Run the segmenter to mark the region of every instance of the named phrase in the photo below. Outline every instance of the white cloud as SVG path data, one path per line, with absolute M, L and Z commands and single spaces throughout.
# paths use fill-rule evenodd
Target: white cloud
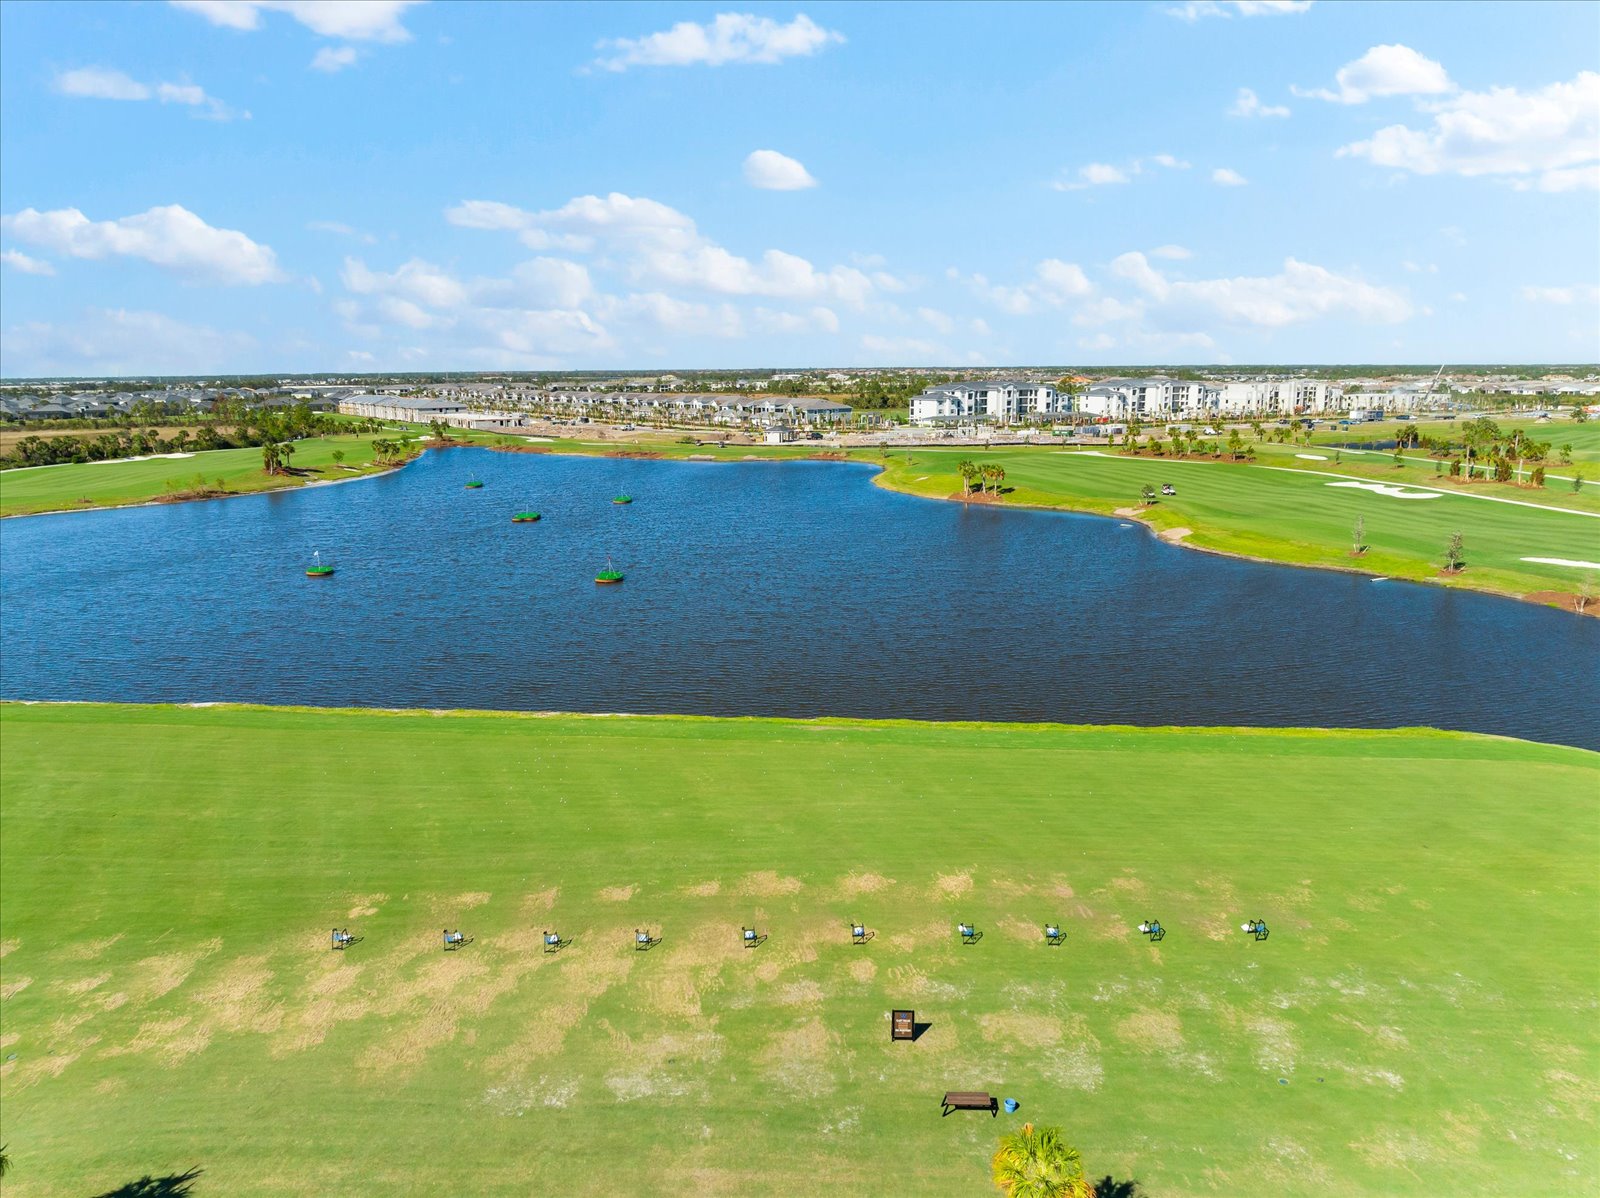
M 343 46 L 339 47 L 322 47 L 311 60 L 310 68 L 326 73 L 335 73 L 353 65 L 358 61 L 359 52 L 354 46 Z
M 1055 259 L 1045 259 L 1036 268 L 1037 283 L 1034 291 L 1047 301 L 1057 303 L 1089 295 L 1094 288 L 1079 265 Z
M 96 259 L 119 255 L 143 259 L 190 281 L 251 285 L 283 280 L 274 252 L 238 231 L 212 227 L 198 216 L 179 205 L 167 205 L 111 221 L 90 221 L 81 211 L 72 208 L 40 212 L 31 208 L 0 219 L 0 226 L 19 240 L 77 258 Z
M 981 300 L 1009 315 L 1018 316 L 1031 314 L 1041 307 L 1059 307 L 1068 302 L 1086 297 L 1093 293 L 1093 286 L 1080 266 L 1057 259 L 1045 259 L 1036 265 L 1033 279 L 1019 285 L 994 283 L 981 273 L 965 276 L 953 269 L 946 273 L 948 278 L 965 283 Z
M 947 313 L 928 307 L 919 307 L 916 315 L 937 332 L 943 335 L 948 335 L 955 330 L 955 322 Z
M 731 252 L 702 235 L 691 218 L 669 206 L 646 198 L 613 193 L 607 196 L 579 196 L 554 211 L 532 212 L 494 201 L 467 201 L 446 211 L 447 221 L 462 227 L 516 231 L 523 243 L 535 249 L 562 248 L 575 253 L 601 252 L 603 263 L 625 274 L 632 283 L 685 287 L 724 294 L 817 301 L 831 300 L 859 308 L 888 275 L 875 280 L 857 268 L 841 265 L 819 270 L 804 258 L 771 248 L 754 261 Z
M 328 233 L 355 239 L 367 244 L 375 244 L 377 240 L 375 236 L 342 222 L 330 221 L 314 221 L 307 222 L 306 228 L 311 231 Z
M 865 334 L 860 339 L 861 348 L 877 360 L 897 365 L 925 365 L 952 361 L 955 356 L 945 346 L 926 340 L 909 337 L 889 337 L 873 334 Z
M 1239 88 L 1234 104 L 1228 109 L 1228 115 L 1247 118 L 1255 117 L 1264 118 L 1286 118 L 1290 116 L 1290 110 L 1287 106 L 1263 104 L 1251 88 Z
M 466 286 L 437 266 L 420 259 L 411 259 L 392 272 L 371 271 L 360 258 L 345 258 L 341 278 L 348 290 L 359 295 L 387 295 L 435 308 L 454 308 L 466 303 L 469 295 Z
M 1312 0 L 1186 0 L 1182 4 L 1164 9 L 1167 14 L 1189 22 L 1194 22 L 1206 17 L 1215 17 L 1283 15 L 1307 12 L 1312 6 Z
M 1288 258 L 1281 273 L 1270 277 L 1240 277 L 1203 280 L 1171 280 L 1153 268 L 1143 254 L 1134 251 L 1114 259 L 1111 272 L 1133 283 L 1155 304 L 1173 316 L 1212 316 L 1233 323 L 1273 329 L 1328 316 L 1347 316 L 1376 323 L 1401 323 L 1414 313 L 1410 302 L 1400 292 Z
M 1463 92 L 1424 106 L 1433 116 L 1432 126 L 1421 130 L 1398 124 L 1377 131 L 1372 138 L 1342 147 L 1338 155 L 1365 158 L 1375 165 L 1427 174 L 1509 177 L 1515 186 L 1553 192 L 1600 187 L 1600 74 L 1586 70 L 1571 80 L 1526 93 L 1513 88 L 1493 88 L 1485 92 Z
M 807 189 L 817 186 L 817 182 L 799 161 L 772 150 L 761 149 L 752 152 L 745 160 L 743 166 L 744 177 L 751 186 L 761 189 L 786 191 Z
M 1072 191 L 1083 190 L 1089 187 L 1129 183 L 1132 177 L 1143 173 L 1146 162 L 1166 169 L 1187 170 L 1191 164 L 1170 154 L 1160 153 L 1151 156 L 1147 159 L 1134 159 L 1122 166 L 1106 163 L 1091 163 L 1077 169 L 1075 176 L 1060 178 L 1050 183 L 1051 189 L 1059 191 Z
M 1436 95 L 1452 92 L 1455 88 L 1443 65 L 1402 44 L 1386 44 L 1372 47 L 1362 57 L 1347 64 L 1335 74 L 1338 90 L 1291 88 L 1297 95 L 1345 104 L 1361 104 L 1375 97 L 1411 95 Z
M 1587 284 L 1580 284 L 1571 286 L 1524 286 L 1521 290 L 1521 297 L 1527 302 L 1567 305 L 1578 303 L 1600 303 L 1600 287 Z
M 76 97 L 126 101 L 141 101 L 151 99 L 151 89 L 121 71 L 99 67 L 84 67 L 58 73 L 54 81 L 54 88 L 59 94 Z
M 1114 297 L 1106 296 L 1081 305 L 1073 316 L 1073 323 L 1081 327 L 1092 327 L 1138 319 L 1144 315 L 1144 305 L 1138 302 L 1125 302 Z
M 121 71 L 100 67 L 85 67 L 58 73 L 53 83 L 54 89 L 60 94 L 72 97 L 124 101 L 144 101 L 155 99 L 164 104 L 177 104 L 196 109 L 194 115 L 219 120 L 227 120 L 237 116 L 249 117 L 248 113 L 236 114 L 223 102 L 207 94 L 201 86 L 186 81 L 181 83 L 165 82 L 149 85 L 136 80 Z
M 600 41 L 596 49 L 610 52 L 595 60 L 594 66 L 617 73 L 633 66 L 723 65 L 729 63 L 777 63 L 787 58 L 811 56 L 832 43 L 843 43 L 843 35 L 820 26 L 802 13 L 786 24 L 747 13 L 720 13 L 705 25 L 682 21 L 668 30 L 636 38 L 622 38 Z
M 1150 257 L 1172 260 L 1186 260 L 1192 257 L 1192 253 L 1184 247 L 1174 244 L 1162 245 L 1148 252 Z
M 214 25 L 244 31 L 252 31 L 261 28 L 263 12 L 283 13 L 318 35 L 346 40 L 397 43 L 409 40 L 411 35 L 401 22 L 406 10 L 419 4 L 423 0 L 168 0 L 175 7 L 200 15 Z
M 1248 182 L 1246 178 L 1230 168 L 1215 168 L 1211 174 L 1212 183 L 1222 186 L 1243 186 Z
M 562 259 L 539 257 L 517 265 L 510 274 L 516 292 L 525 302 L 538 307 L 566 309 L 577 308 L 592 298 L 595 291 L 589 272 L 582 264 Z
M 1115 337 L 1108 333 L 1103 332 L 1091 337 L 1083 338 L 1078 341 L 1079 347 L 1086 350 L 1100 351 L 1114 348 L 1117 344 Z
M 1052 189 L 1060 191 L 1080 190 L 1095 186 L 1128 183 L 1130 176 L 1124 169 L 1106 163 L 1091 163 L 1078 169 L 1076 179 L 1069 181 L 1057 180 L 1051 184 Z
M 33 258 L 13 248 L 0 252 L 0 263 L 23 273 L 42 276 L 52 276 L 56 273 L 54 267 L 49 262 Z
M 25 376 L 73 374 L 135 375 L 140 374 L 189 374 L 241 367 L 240 358 L 256 345 L 249 335 L 184 323 L 155 312 L 91 308 L 70 320 L 58 323 L 29 322 L 7 328 L 3 340 L 7 373 Z

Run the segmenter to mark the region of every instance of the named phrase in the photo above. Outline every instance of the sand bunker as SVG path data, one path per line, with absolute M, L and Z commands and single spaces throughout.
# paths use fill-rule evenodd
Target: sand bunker
M 1298 453 L 1294 456 L 1299 459 L 1309 460 L 1324 461 L 1328 460 L 1326 456 L 1322 455 L 1305 453 Z
M 1400 499 L 1433 499 L 1441 497 L 1441 492 L 1417 490 L 1383 484 L 1354 481 L 1341 481 L 1324 484 L 1332 487 L 1360 489 Z
M 1600 570 L 1600 562 L 1571 559 L 1544 557 L 1522 557 L 1522 561 L 1539 564 L 1544 564 Z

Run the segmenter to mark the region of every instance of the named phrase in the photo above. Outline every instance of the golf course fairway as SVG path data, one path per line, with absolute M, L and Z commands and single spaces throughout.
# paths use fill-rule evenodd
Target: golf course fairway
M 1453 733 L 1210 730 L 11 703 L 0 707 L 0 1102 L 12 1165 L 6 1196 L 90 1195 L 196 1168 L 195 1196 L 216 1194 L 984 1195 L 997 1136 L 1027 1120 L 1061 1126 L 1093 1179 L 1136 1180 L 1147 1195 L 1591 1195 L 1600 1184 L 1600 957 L 1592 944 L 1600 891 L 1600 756 L 1580 750 Z M 986 1090 L 1019 1112 L 939 1114 L 946 1090 Z M 890 1042 L 890 1008 L 912 1008 L 926 1028 L 915 1042 Z M 444 927 L 472 938 L 459 952 L 440 951 Z M 330 952 L 330 927 L 348 927 L 356 944 Z M 1159 944 L 1135 930 L 1148 917 L 1168 929 Z M 1272 933 L 1259 943 L 1239 928 L 1259 916 Z M 1066 943 L 1046 946 L 1044 923 L 1060 922 Z M 956 922 L 974 923 L 982 939 L 963 946 Z M 852 918 L 875 934 L 852 946 Z M 662 940 L 636 952 L 635 928 Z M 742 925 L 768 938 L 742 949 Z M 544 931 L 571 942 L 547 954 Z

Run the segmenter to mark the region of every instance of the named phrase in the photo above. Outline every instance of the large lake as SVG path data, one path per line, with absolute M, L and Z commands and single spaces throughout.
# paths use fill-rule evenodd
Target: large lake
M 430 453 L 397 474 L 341 485 L 232 500 L 0 521 L 0 693 L 8 698 L 297 704 L 1215 725 L 1443 726 L 1600 748 L 1600 622 L 1491 596 L 1220 558 L 1161 544 L 1140 527 L 1094 517 L 968 507 L 901 496 L 872 485 L 869 466 L 820 462 L 720 464 L 523 455 L 460 450 Z M 335 578 L 312 581 L 303 571 L 315 549 L 339 567 Z M 620 587 L 594 585 L 608 554 L 628 576 Z M 536 507 L 541 523 L 513 526 L 511 513 Z M 463 489 L 471 471 L 487 485 Z

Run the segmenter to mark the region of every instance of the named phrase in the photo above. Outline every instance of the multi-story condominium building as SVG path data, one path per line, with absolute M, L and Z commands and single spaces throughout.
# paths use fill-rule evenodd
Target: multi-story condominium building
M 1226 414 L 1272 414 L 1319 413 L 1342 408 L 1343 390 L 1338 384 L 1307 378 L 1257 379 L 1220 383 L 1220 410 Z
M 1182 417 L 1203 417 L 1218 411 L 1218 387 L 1209 383 L 1160 377 L 1145 378 L 1112 378 L 1093 384 L 1079 399 L 1078 410 L 1083 413 L 1108 419 L 1145 419 L 1158 420 Z
M 978 422 L 1006 424 L 1053 419 L 1070 411 L 1070 397 L 1059 394 L 1054 384 L 1019 379 L 1015 380 L 980 380 L 933 386 L 911 399 L 910 419 L 913 424 L 969 423 Z

